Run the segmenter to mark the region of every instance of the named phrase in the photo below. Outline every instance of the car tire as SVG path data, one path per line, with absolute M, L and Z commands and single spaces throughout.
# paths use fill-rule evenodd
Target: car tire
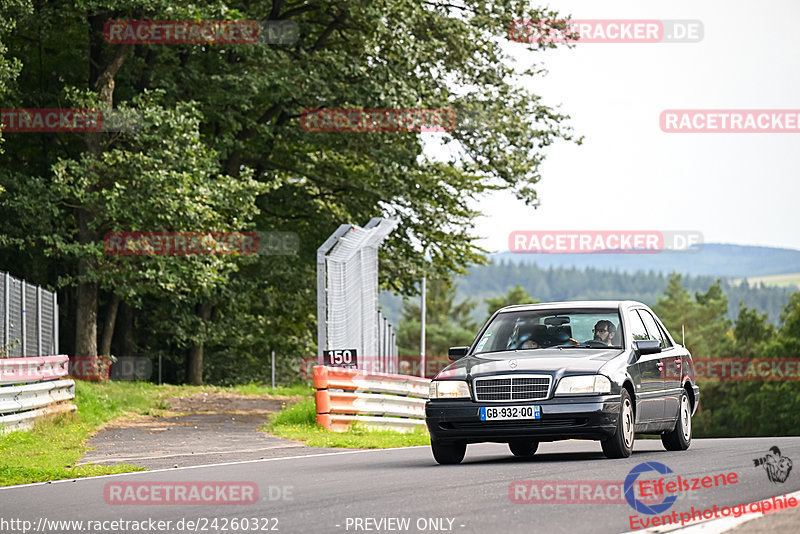
M 692 431 L 691 416 L 692 408 L 685 390 L 681 393 L 678 416 L 674 430 L 661 435 L 661 440 L 666 450 L 673 451 L 687 450 L 691 443 Z
M 531 440 L 516 440 L 508 444 L 510 450 L 515 457 L 529 457 L 534 455 L 538 448 L 540 442 Z
M 435 459 L 438 463 L 443 465 L 448 464 L 459 464 L 464 458 L 466 450 L 466 442 L 440 442 L 432 440 L 431 445 L 432 452 Z
M 609 458 L 627 458 L 632 454 L 635 438 L 634 430 L 635 420 L 635 416 L 631 399 L 627 389 L 622 388 L 620 396 L 620 408 L 618 416 L 616 429 L 614 435 L 601 442 L 603 452 Z

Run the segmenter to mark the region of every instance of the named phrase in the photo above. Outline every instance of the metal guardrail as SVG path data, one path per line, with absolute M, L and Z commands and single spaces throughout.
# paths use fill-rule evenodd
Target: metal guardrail
M 30 358 L 8 358 L 0 359 L 0 433 L 24 429 L 32 427 L 36 419 L 46 415 L 77 410 L 76 406 L 70 402 L 75 396 L 75 385 L 72 379 L 60 379 L 68 374 L 68 356 L 49 356 Z
M 58 379 L 67 376 L 69 372 L 69 361 L 67 356 L 47 356 L 43 357 L 17 358 L 4 358 L 0 359 L 0 385 L 24 383 L 37 381 Z
M 337 367 L 315 366 L 313 370 L 317 419 L 317 423 L 331 431 L 345 432 L 355 421 L 368 427 L 389 429 L 406 432 L 425 426 L 424 406 L 429 394 L 430 380 L 411 376 L 380 373 L 368 373 L 357 370 Z

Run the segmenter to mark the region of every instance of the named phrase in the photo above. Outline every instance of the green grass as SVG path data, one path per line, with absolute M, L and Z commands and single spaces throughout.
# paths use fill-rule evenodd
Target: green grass
M 155 414 L 167 407 L 163 400 L 152 393 L 153 385 L 138 383 L 89 383 L 76 381 L 76 404 L 79 408 L 78 414 L 64 414 L 39 421 L 32 430 L 13 432 L 0 436 L 0 485 L 11 485 L 133 471 L 142 469 L 129 465 L 102 466 L 96 465 L 75 466 L 86 450 L 84 441 L 103 423 L 126 412 Z
M 76 381 L 76 396 L 77 414 L 63 414 L 37 422 L 33 429 L 0 435 L 0 486 L 136 471 L 143 468 L 125 464 L 111 466 L 91 465 L 75 465 L 88 449 L 85 444 L 86 440 L 105 423 L 118 417 L 141 414 L 159 417 L 169 409 L 167 398 L 207 392 L 224 392 L 244 395 L 303 396 L 311 395 L 313 390 L 308 386 L 279 387 L 274 389 L 255 384 L 225 388 L 210 386 L 188 386 L 158 385 L 141 382 L 90 382 Z
M 404 433 L 388 430 L 377 430 L 369 429 L 359 425 L 354 425 L 348 432 L 331 432 L 317 425 L 315 403 L 313 399 L 308 399 L 297 403 L 274 415 L 268 425 L 262 429 L 267 431 L 276 436 L 288 439 L 303 441 L 306 445 L 314 447 L 334 447 L 367 449 L 400 447 L 430 444 L 430 439 L 426 430 L 421 428 L 411 433 Z

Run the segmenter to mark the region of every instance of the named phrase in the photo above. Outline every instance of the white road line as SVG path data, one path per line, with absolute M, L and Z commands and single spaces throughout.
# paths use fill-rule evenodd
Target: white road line
M 290 448 L 305 447 L 301 444 L 290 444 L 288 445 L 280 444 L 272 446 L 258 448 L 235 450 L 201 452 L 195 452 L 168 454 L 145 456 L 123 457 L 108 457 L 101 459 L 84 461 L 74 464 L 77 466 L 90 465 L 102 465 L 108 462 L 118 462 L 136 460 L 143 460 L 167 458 L 182 457 L 195 457 L 205 455 L 212 455 L 217 454 L 221 455 L 230 454 L 256 452 L 281 448 Z
M 152 470 L 84 477 L 69 479 L 64 479 L 11 486 L 6 486 L 0 487 L 0 491 L 5 490 L 12 490 L 26 487 L 48 485 L 62 483 L 88 481 L 104 478 L 134 475 L 143 475 L 168 471 L 172 472 L 183 470 L 234 465 L 239 465 L 253 463 L 260 463 L 329 456 L 379 452 L 405 450 L 420 448 L 430 449 L 429 445 L 416 446 L 376 449 L 351 450 L 345 451 L 272 458 L 219 463 L 173 468 L 168 468 Z

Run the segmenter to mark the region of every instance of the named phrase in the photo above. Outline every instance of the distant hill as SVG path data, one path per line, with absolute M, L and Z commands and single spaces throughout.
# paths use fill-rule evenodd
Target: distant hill
M 470 297 L 479 302 L 480 320 L 485 319 L 487 312 L 484 299 L 504 294 L 517 284 L 525 288 L 532 297 L 541 301 L 602 300 L 632 299 L 654 306 L 666 288 L 669 275 L 652 271 L 631 273 L 590 268 L 579 269 L 574 267 L 545 268 L 532 264 L 503 262 L 498 264 L 474 267 L 470 270 L 470 274 L 457 279 L 459 297 Z M 789 295 L 799 289 L 794 286 L 782 287 L 733 283 L 723 277 L 683 275 L 682 284 L 692 295 L 696 292 L 705 292 L 717 279 L 721 279 L 721 287 L 728 299 L 728 319 L 735 320 L 738 315 L 740 300 L 745 306 L 768 314 L 771 324 L 778 324 L 780 313 L 788 302 Z
M 722 287 L 729 301 L 728 318 L 734 321 L 738 314 L 740 301 L 746 306 L 768 314 L 771 324 L 778 324 L 780 313 L 787 303 L 789 294 L 799 289 L 796 285 L 774 286 L 739 283 L 742 278 L 768 276 L 787 273 L 800 273 L 800 251 L 763 247 L 711 244 L 699 251 L 652 254 L 591 254 L 581 255 L 551 254 L 520 254 L 502 253 L 489 255 L 494 264 L 470 267 L 470 274 L 456 279 L 459 301 L 470 297 L 478 303 L 474 318 L 482 322 L 486 317 L 485 298 L 502 295 L 517 284 L 525 288 L 533 298 L 543 301 L 598 299 L 633 299 L 653 306 L 666 288 L 669 273 L 675 271 L 684 274 L 683 285 L 691 292 L 705 292 L 716 279 L 722 279 Z M 402 300 L 384 291 L 379 298 L 384 314 L 393 324 L 398 325 Z
M 627 272 L 652 271 L 666 273 L 676 272 L 685 274 L 732 278 L 760 277 L 765 276 L 800 272 L 800 250 L 766 247 L 719 244 L 704 244 L 696 250 L 684 251 L 668 251 L 652 254 L 519 254 L 507 252 L 488 255 L 494 262 L 509 261 L 516 263 L 535 264 L 541 267 L 561 267 L 592 268 Z

